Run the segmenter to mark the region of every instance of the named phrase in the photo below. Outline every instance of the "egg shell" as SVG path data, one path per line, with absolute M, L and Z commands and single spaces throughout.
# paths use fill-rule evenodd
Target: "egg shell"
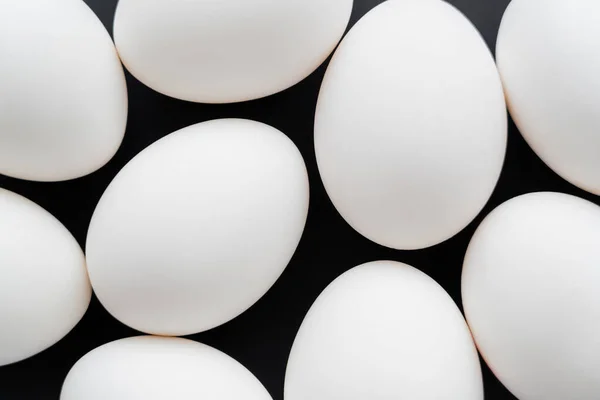
M 0 189 L 0 366 L 17 362 L 30 357 L 50 347 L 61 339 L 77 324 L 84 314 L 90 302 L 91 290 L 87 274 L 83 252 L 69 231 L 55 218 L 42 208 L 24 197 L 4 189 Z
M 260 98 L 283 90 L 299 82 L 315 70 L 331 53 L 343 35 L 352 11 L 353 0 L 234 0 L 222 1 L 120 0 L 116 11 L 114 33 L 116 45 L 126 67 L 139 80 L 158 92 L 183 100 L 207 103 L 228 103 Z
M 110 160 L 119 147 L 124 135 L 127 117 L 127 91 L 122 67 L 109 34 L 90 8 L 82 0 L 20 0 L 1 2 L 0 12 L 0 173 L 17 178 L 38 181 L 61 181 L 84 176 L 98 169 Z
M 437 0 L 389 0 L 371 10 L 352 29 L 340 45 L 329 66 L 320 91 L 315 120 L 315 147 L 319 170 L 329 197 L 344 219 L 357 231 L 372 241 L 391 248 L 408 250 L 429 247 L 450 238 L 463 229 L 481 210 L 490 197 L 501 171 L 506 148 L 507 118 L 501 84 L 493 59 L 484 41 L 470 22 L 450 4 Z
M 462 280 L 462 296 L 466 316 L 481 354 L 497 377 L 519 400 L 595 400 L 600 398 L 600 207 L 590 202 L 570 195 L 549 192 L 524 195 L 507 201 L 486 217 L 472 239 L 465 258 Z
M 379 261 L 361 265 L 343 274 L 327 287 L 314 303 L 301 325 L 290 354 L 285 379 L 285 400 L 379 400 L 400 399 L 423 400 L 483 400 L 483 392 L 481 372 L 477 353 L 467 326 L 458 308 L 445 291 L 433 280 L 413 267 L 392 261 Z
M 177 336 L 191 334 L 213 328 L 237 316 L 257 301 L 273 284 L 289 262 L 302 235 L 308 211 L 309 193 L 307 173 L 302 157 L 292 141 L 279 131 L 265 124 L 246 120 L 225 119 L 211 121 L 187 127 L 160 140 L 143 151 L 127 164 L 108 187 L 95 210 L 89 229 L 86 249 L 91 283 L 100 301 L 113 316 L 129 326 L 146 333 Z
M 200 343 L 184 339 L 143 336 L 118 340 L 102 346 L 90 352 L 76 363 L 67 376 L 62 388 L 60 400 L 105 400 L 109 399 L 128 400 L 163 400 L 167 399 L 186 400 L 271 400 L 270 395 L 257 379 L 243 366 L 234 359 L 215 349 Z
M 513 0 L 504 14 L 497 39 L 497 59 L 511 115 L 523 136 L 531 147 L 546 164 L 564 179 L 584 190 L 600 196 L 600 2 L 593 0 Z

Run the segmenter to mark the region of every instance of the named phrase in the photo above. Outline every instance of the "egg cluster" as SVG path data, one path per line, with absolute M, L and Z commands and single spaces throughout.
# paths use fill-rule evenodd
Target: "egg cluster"
M 21 180 L 53 182 L 75 179 L 97 171 L 114 156 L 125 134 L 129 101 L 122 62 L 135 78 L 163 95 L 198 103 L 230 103 L 262 98 L 289 88 L 310 75 L 336 49 L 321 85 L 313 127 L 317 167 L 330 200 L 346 222 L 366 239 L 395 250 L 417 250 L 435 246 L 458 234 L 480 214 L 498 183 L 507 147 L 507 107 L 528 144 L 551 169 L 577 187 L 600 196 L 600 6 L 596 0 L 513 0 L 504 14 L 497 40 L 496 62 L 476 28 L 455 8 L 443 0 L 387 0 L 370 11 L 341 40 L 353 9 L 353 0 L 119 0 L 114 22 L 114 43 L 100 21 L 82 0 L 19 0 L 0 3 L 0 173 Z M 110 342 L 88 353 L 74 365 L 63 383 L 60 400 L 271 400 L 269 393 L 245 367 L 220 351 L 192 340 L 176 338 L 209 330 L 236 318 L 260 299 L 280 277 L 300 243 L 309 210 L 309 181 L 304 159 L 288 136 L 267 124 L 244 119 L 219 119 L 188 126 L 157 141 L 130 160 L 111 182 L 96 207 L 87 234 L 85 254 L 71 233 L 51 214 L 24 197 L 0 187 L 0 366 L 16 363 L 49 348 L 65 336 L 85 314 L 93 291 L 111 316 L 146 335 Z M 377 261 L 355 267 L 338 277 L 319 296 L 304 319 L 290 353 L 285 378 L 285 400 L 483 400 L 484 391 L 478 351 L 496 376 L 520 400 L 600 400 L 600 208 L 592 202 L 562 193 L 537 192 L 510 199 L 485 217 L 471 240 L 463 262 L 462 293 L 464 315 L 444 289 L 420 270 L 399 262 Z

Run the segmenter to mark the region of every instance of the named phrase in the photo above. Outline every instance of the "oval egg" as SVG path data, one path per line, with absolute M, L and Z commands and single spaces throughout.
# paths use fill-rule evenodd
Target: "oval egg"
M 97 170 L 110 160 L 119 147 L 124 135 L 127 117 L 127 93 L 123 69 L 109 34 L 95 15 L 83 1 L 71 0 L 48 1 L 44 0 L 3 1 L 0 9 L 0 173 L 17 178 L 38 181 L 60 181 L 81 177 Z
M 465 312 L 479 350 L 491 369 L 504 385 L 520 400 L 562 400 L 567 399 L 592 400 L 600 398 L 600 233 L 600 207 L 583 199 L 560 193 L 533 193 L 512 199 L 501 205 L 485 218 L 470 242 L 464 263 L 462 281 L 462 295 Z
M 21 196 L 4 189 L 0 189 L 0 366 L 17 362 L 30 357 L 52 346 L 66 335 L 79 321 L 87 310 L 91 296 L 91 289 L 87 274 L 84 255 L 79 245 L 67 229 L 55 218 L 41 207 Z
M 291 140 L 273 127 L 248 120 L 226 119 L 206 122 L 188 127 L 159 140 L 130 161 L 107 188 L 94 213 L 89 229 L 86 250 L 91 283 L 100 301 L 115 318 L 136 329 L 147 333 L 171 336 L 187 335 L 213 328 L 239 315 L 260 298 L 278 278 L 292 257 L 303 231 L 308 211 L 309 189 L 306 169 L 301 155 Z
M 498 36 L 496 50 L 498 66 L 504 86 L 510 113 L 523 136 L 535 152 L 552 170 L 571 183 L 596 195 L 600 195 L 600 94 L 600 2 L 592 0 L 512 0 L 503 17 Z
M 488 200 L 497 182 L 504 160 L 507 136 L 507 117 L 501 83 L 490 51 L 472 24 L 450 4 L 439 0 L 389 0 L 371 10 L 352 29 L 340 45 L 329 66 L 320 91 L 315 120 L 315 147 L 319 170 L 328 194 L 340 214 L 354 229 L 372 241 L 391 248 L 408 250 L 429 247 L 452 237 L 472 221 Z
M 352 11 L 353 0 L 236 0 L 222 1 L 120 0 L 116 11 L 114 33 L 116 45 L 126 67 L 140 81 L 158 92 L 183 100 L 207 103 L 231 103 L 260 98 L 283 90 L 299 82 L 315 70 L 331 53 L 343 35 Z
M 477 353 L 465 321 L 452 299 L 435 281 L 416 269 L 404 264 L 388 261 L 379 261 L 361 265 L 343 274 L 327 287 L 314 303 L 304 320 L 294 342 L 288 362 L 285 381 L 285 400 L 373 400 L 406 399 L 416 400 L 443 399 L 483 400 L 483 392 L 481 372 Z
M 122 339 L 106 344 L 88 353 L 74 365 L 66 378 L 61 391 L 60 400 L 105 400 L 109 399 L 130 400 L 162 400 L 166 399 L 189 400 L 209 399 L 214 400 L 271 400 L 270 395 L 257 379 L 242 365 L 227 355 L 211 347 L 187 339 L 153 337 L 147 336 Z

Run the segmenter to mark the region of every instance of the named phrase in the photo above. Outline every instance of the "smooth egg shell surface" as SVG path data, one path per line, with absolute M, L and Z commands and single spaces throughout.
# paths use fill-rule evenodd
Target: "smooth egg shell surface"
M 526 141 L 543 161 L 560 176 L 575 185 L 596 195 L 600 194 L 600 2 L 593 0 L 512 0 L 503 17 L 497 41 L 497 59 L 511 115 Z
M 512 199 L 495 209 L 481 224 L 470 243 L 464 263 L 462 282 L 462 296 L 466 316 L 481 354 L 500 381 L 520 400 L 596 400 L 600 398 L 600 207 L 583 199 L 561 193 L 534 193 Z
M 312 306 L 302 324 L 292 347 L 285 378 L 285 400 L 380 400 L 399 399 L 422 400 L 483 400 L 482 377 L 477 353 L 467 326 L 459 310 L 451 298 L 435 281 L 416 269 L 404 264 L 390 261 L 379 261 L 361 265 L 343 274 L 325 289 Z
M 60 400 L 169 400 L 271 400 L 270 395 L 257 379 L 243 366 L 227 355 L 211 347 L 186 339 L 143 336 L 118 340 L 102 346 L 90 352 L 77 362 L 67 376 L 62 388 Z
M 97 170 L 110 160 L 119 147 L 124 135 L 127 117 L 127 92 L 123 70 L 110 36 L 100 21 L 82 0 L 19 0 L 1 2 L 0 10 L 0 174 L 35 181 L 60 181 L 81 177 Z
M 20 361 L 32 356 L 52 346 L 66 335 L 79 321 L 87 310 L 91 296 L 91 289 L 87 274 L 84 256 L 80 247 L 68 230 L 55 218 L 41 207 L 21 196 L 0 188 L 0 366 Z
M 260 98 L 283 90 L 299 82 L 315 70 L 331 53 L 343 35 L 352 11 L 353 0 L 236 0 L 219 1 L 209 0 L 179 1 L 165 0 L 119 0 L 114 25 L 115 42 L 121 57 L 128 70 L 143 83 L 157 91 L 175 98 L 202 103 L 229 103 Z
M 492 56 L 485 43 L 471 23 L 450 4 L 438 0 L 389 0 L 371 10 L 352 29 L 340 45 L 329 66 L 320 91 L 315 120 L 315 146 L 319 170 L 328 194 L 340 214 L 353 228 L 372 241 L 391 248 L 408 250 L 429 247 L 450 238 L 461 230 L 480 212 L 492 193 L 502 168 L 507 140 L 507 117 L 501 84 Z
M 210 121 L 185 128 L 160 140 L 143 151 L 127 164 L 108 187 L 95 210 L 89 230 L 86 249 L 91 282 L 100 301 L 113 316 L 129 326 L 146 333 L 177 336 L 197 333 L 222 324 L 242 313 L 260 298 L 278 278 L 292 257 L 303 231 L 308 211 L 309 193 L 307 173 L 302 157 L 293 142 L 275 128 L 253 121 L 228 119 Z

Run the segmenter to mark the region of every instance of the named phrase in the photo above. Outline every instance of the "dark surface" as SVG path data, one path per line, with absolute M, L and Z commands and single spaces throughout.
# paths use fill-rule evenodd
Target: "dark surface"
M 208 105 L 188 103 L 169 98 L 152 91 L 128 75 L 127 79 L 130 99 L 130 111 L 126 137 L 118 153 L 104 168 L 84 178 L 60 183 L 32 183 L 0 176 L 0 186 L 28 197 L 56 216 L 74 235 L 83 247 L 89 220 L 101 195 L 114 176 L 129 160 L 154 141 L 180 128 L 206 120 L 227 117 L 247 118 L 270 124 L 288 135 L 297 145 L 305 158 L 311 182 L 311 206 L 304 236 L 292 261 L 275 286 L 246 313 L 219 328 L 190 337 L 225 352 L 240 362 L 256 375 L 276 400 L 282 400 L 286 361 L 296 333 L 306 312 L 319 294 L 332 280 L 345 271 L 361 263 L 382 259 L 402 261 L 423 270 L 441 284 L 460 306 L 460 277 L 462 260 L 470 238 L 483 217 L 499 204 L 517 195 L 535 191 L 556 191 L 570 193 L 600 203 L 600 198 L 583 192 L 561 179 L 542 163 L 527 145 L 511 122 L 505 166 L 498 185 L 489 203 L 479 217 L 457 236 L 435 247 L 420 251 L 396 251 L 384 248 L 363 238 L 345 223 L 329 201 L 318 175 L 313 147 L 312 132 L 314 111 L 320 84 L 326 67 L 322 65 L 314 74 L 296 86 L 276 95 L 256 101 L 230 105 Z M 0 400 L 43 399 L 58 399 L 62 383 L 71 366 L 87 352 L 110 341 L 139 334 L 114 320 L 94 298 L 87 313 L 79 325 L 62 341 L 37 356 L 10 366 L 0 367 Z M 476 25 L 493 50 L 500 20 L 509 0 L 451 0 Z M 493 376 L 483 364 L 486 400 L 511 400 L 515 399 Z M 117 0 L 86 0 L 111 32 L 113 15 Z M 356 0 L 350 26 L 382 0 Z

